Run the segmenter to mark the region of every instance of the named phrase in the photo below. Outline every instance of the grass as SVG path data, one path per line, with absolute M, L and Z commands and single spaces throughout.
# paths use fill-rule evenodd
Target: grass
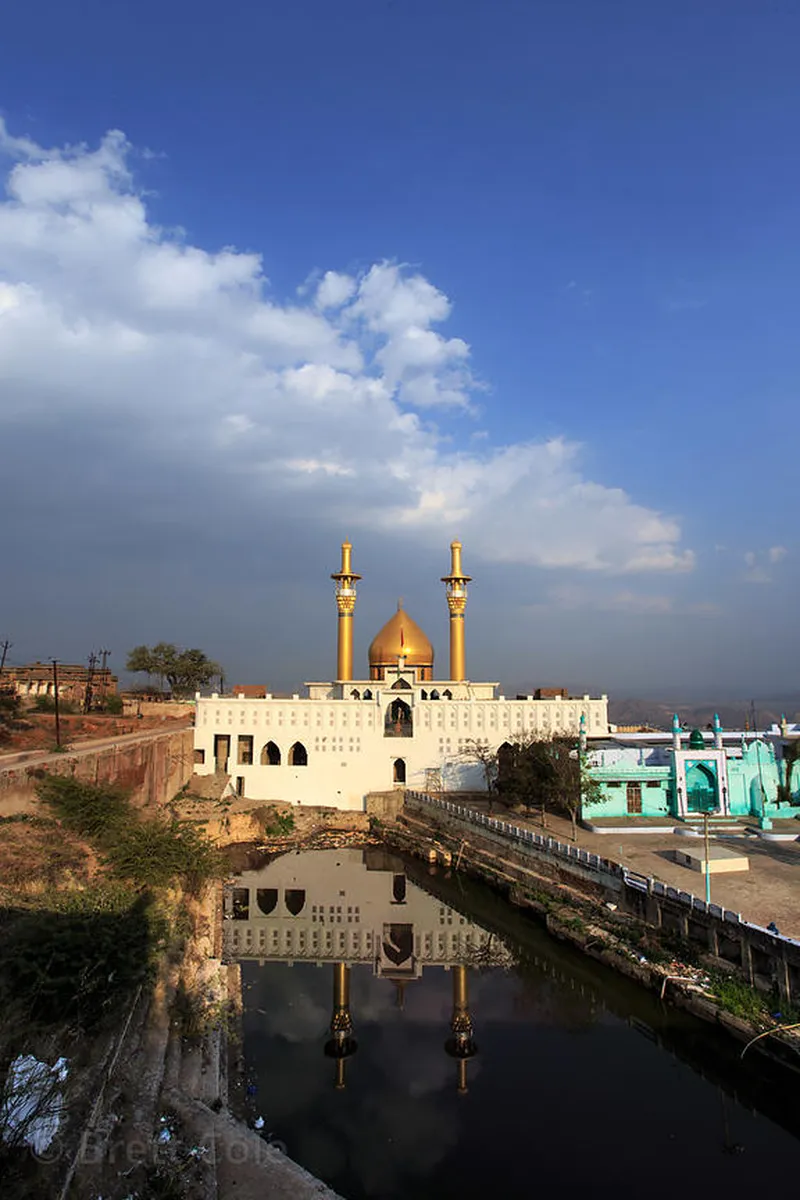
M 255 809 L 252 815 L 258 820 L 265 837 L 272 837 L 288 836 L 294 830 L 295 824 L 294 814 L 290 811 L 281 812 L 273 806 L 266 806 Z
M 716 972 L 711 978 L 711 990 L 721 1007 L 733 1015 L 755 1023 L 761 1023 L 769 1015 L 767 998 L 744 982 L 734 977 Z

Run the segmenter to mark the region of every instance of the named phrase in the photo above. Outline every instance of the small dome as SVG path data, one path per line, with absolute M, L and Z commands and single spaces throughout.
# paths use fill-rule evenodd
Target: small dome
M 689 740 L 689 749 L 705 749 L 705 741 L 702 731 L 696 728 L 691 732 Z
M 398 604 L 397 611 L 374 638 L 369 648 L 369 667 L 395 666 L 399 657 L 404 657 L 408 666 L 423 667 L 432 667 L 434 659 L 434 651 L 430 641 L 421 629 Z

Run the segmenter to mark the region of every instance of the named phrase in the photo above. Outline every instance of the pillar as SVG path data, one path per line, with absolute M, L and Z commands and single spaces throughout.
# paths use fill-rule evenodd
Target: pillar
M 330 576 L 335 582 L 335 590 L 338 614 L 337 659 L 337 681 L 350 681 L 353 677 L 353 617 L 356 601 L 356 584 L 362 577 L 353 572 L 351 562 L 352 546 L 349 541 L 344 541 L 341 547 L 342 558 L 340 571 Z
M 451 544 L 451 563 L 450 574 L 442 579 L 446 586 L 447 601 L 450 617 L 450 679 L 456 681 L 464 680 L 466 676 L 465 665 L 465 645 L 464 622 L 467 597 L 467 585 L 472 579 L 463 573 L 461 560 L 462 544 L 454 540 Z

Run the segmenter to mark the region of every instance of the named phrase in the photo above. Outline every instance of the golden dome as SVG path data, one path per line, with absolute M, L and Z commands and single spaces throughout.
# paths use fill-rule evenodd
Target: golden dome
M 413 621 L 398 602 L 397 611 L 374 638 L 369 647 L 369 667 L 395 666 L 399 657 L 404 657 L 408 666 L 425 667 L 432 667 L 434 659 L 434 651 L 431 643 L 419 626 Z

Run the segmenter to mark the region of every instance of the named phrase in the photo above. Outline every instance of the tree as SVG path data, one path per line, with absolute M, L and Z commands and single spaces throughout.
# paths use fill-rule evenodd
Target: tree
M 497 789 L 500 794 L 513 795 L 526 806 L 541 805 L 543 813 L 548 808 L 568 814 L 572 823 L 572 838 L 576 839 L 577 821 L 584 807 L 599 800 L 600 787 L 590 774 L 586 758 L 574 739 L 561 736 L 551 738 L 523 737 L 509 740 L 497 753 L 498 778 Z
M 492 811 L 492 801 L 497 792 L 498 778 L 498 753 L 491 748 L 488 741 L 481 739 L 467 739 L 461 752 L 461 757 L 464 761 L 477 764 L 481 767 L 485 785 L 489 798 L 489 811 Z
M 190 694 L 202 687 L 207 686 L 213 677 L 221 673 L 221 667 L 198 649 L 181 650 L 173 644 L 161 642 L 151 648 L 145 645 L 138 646 L 129 652 L 126 665 L 128 670 L 134 672 L 144 672 L 149 676 L 155 676 L 159 681 L 159 688 L 163 691 L 165 681 L 169 684 L 172 694 L 177 696 Z

